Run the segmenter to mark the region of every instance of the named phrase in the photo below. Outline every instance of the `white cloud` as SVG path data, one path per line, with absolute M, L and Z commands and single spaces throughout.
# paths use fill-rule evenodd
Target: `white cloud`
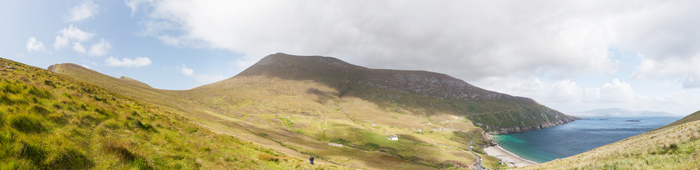
M 62 36 L 58 36 L 56 37 L 55 38 L 54 48 L 56 49 L 59 49 L 63 47 L 66 47 L 68 45 L 69 41 L 68 39 Z
M 658 60 L 648 59 L 642 57 L 642 61 L 635 72 L 630 76 L 633 78 L 645 80 L 647 79 L 665 81 L 680 81 L 683 88 L 700 88 L 700 69 L 697 69 L 697 66 L 700 66 L 700 53 L 697 56 L 683 59 L 679 58 L 666 58 Z
M 93 56 L 102 56 L 106 54 L 112 46 L 111 45 L 111 44 L 104 39 L 100 39 L 102 40 L 98 43 L 92 45 L 88 53 L 88 55 Z
M 494 90 L 520 96 L 525 96 L 530 97 L 538 101 L 542 101 L 562 103 L 609 103 L 630 102 L 634 102 L 638 94 L 636 94 L 631 85 L 618 79 L 614 79 L 609 83 L 605 83 L 598 87 L 579 87 L 576 82 L 569 80 L 565 80 L 557 81 L 552 83 L 542 82 L 539 79 L 529 80 L 500 79 L 486 83 L 488 87 L 494 87 Z
M 216 82 L 225 79 L 225 78 L 222 74 L 216 75 L 202 74 L 198 73 L 194 73 L 194 69 L 188 68 L 183 63 L 182 67 L 178 66 L 175 67 L 183 74 L 187 76 L 195 79 L 198 83 L 203 84 L 207 84 Z
M 45 49 L 45 47 L 41 41 L 37 41 L 35 37 L 30 37 L 27 42 L 26 47 L 29 52 L 34 51 L 44 51 Z
M 408 69 L 423 69 L 447 73 L 468 80 L 473 80 L 494 76 L 505 76 L 516 72 L 529 75 L 534 71 L 555 72 L 560 75 L 566 75 L 580 70 L 609 72 L 618 69 L 617 63 L 608 58 L 609 39 L 608 21 L 600 21 L 575 12 L 567 12 L 580 4 L 569 4 L 553 11 L 542 10 L 539 4 L 520 3 L 510 5 L 505 2 L 477 2 L 455 1 L 447 3 L 417 2 L 354 1 L 344 2 L 303 3 L 283 1 L 257 1 L 253 2 L 233 1 L 204 2 L 200 1 L 159 1 L 152 4 L 154 9 L 150 13 L 153 18 L 144 23 L 169 21 L 169 24 L 146 25 L 148 30 L 164 30 L 153 34 L 169 45 L 205 44 L 209 47 L 227 49 L 245 54 L 244 59 L 238 61 L 239 67 L 246 67 L 266 55 L 278 52 L 301 54 L 328 55 L 343 58 L 351 62 L 373 67 Z M 167 31 L 157 27 L 174 24 Z M 182 34 L 167 34 L 170 30 L 181 31 Z M 516 6 L 524 8 L 510 9 Z M 472 70 L 464 71 L 465 67 Z
M 700 86 L 700 75 L 696 74 L 689 74 L 688 76 L 681 80 L 682 86 L 684 88 L 699 88 Z
M 152 63 L 150 59 L 146 57 L 139 57 L 133 60 L 128 58 L 124 58 L 120 61 L 119 58 L 115 58 L 111 56 L 105 60 L 105 63 L 109 66 L 129 67 L 141 67 L 150 65 Z
M 530 97 L 539 102 L 552 108 L 569 113 L 599 108 L 619 107 L 634 110 L 665 111 L 680 114 L 686 114 L 694 112 L 700 104 L 700 97 L 683 91 L 674 91 L 654 96 L 649 96 L 640 94 L 634 90 L 632 85 L 618 79 L 614 79 L 597 87 L 581 87 L 575 82 L 568 80 L 563 80 L 550 83 L 541 81 L 537 79 L 529 79 L 525 80 L 514 78 L 507 79 L 495 79 L 484 82 L 483 86 L 489 87 L 493 90 L 513 95 Z
M 193 69 L 188 68 L 184 65 L 186 64 L 183 64 L 182 67 L 176 66 L 176 68 L 180 70 L 182 74 L 183 73 L 185 75 L 189 76 L 193 75 L 193 71 L 194 73 Z
M 92 68 L 90 67 L 86 64 L 83 64 L 80 66 L 90 69 Z
M 152 0 L 126 0 L 125 2 L 128 7 L 131 8 L 132 12 L 131 13 L 132 16 L 136 13 L 139 7 L 145 4 L 152 3 Z
M 350 62 L 374 68 L 417 69 L 446 73 L 468 81 L 474 81 L 494 77 L 534 77 L 545 74 L 556 80 L 564 80 L 579 73 L 598 72 L 616 72 L 622 65 L 610 57 L 609 48 L 614 47 L 629 51 L 638 51 L 654 62 L 660 62 L 667 58 L 689 59 L 700 53 L 700 25 L 695 22 L 700 15 L 695 8 L 700 1 L 607 1 L 603 0 L 581 1 L 444 1 L 440 3 L 431 2 L 383 1 L 311 1 L 304 3 L 285 1 L 202 1 L 191 0 L 130 1 L 126 2 L 135 11 L 144 9 L 150 18 L 143 22 L 144 32 L 160 39 L 170 45 L 226 49 L 246 55 L 236 63 L 242 68 L 249 66 L 268 54 L 279 52 L 304 55 L 322 55 L 338 57 Z
M 98 11 L 97 11 L 99 6 L 93 3 L 92 0 L 86 0 L 82 2 L 82 3 L 75 7 L 69 10 L 69 14 L 68 16 L 64 16 L 63 19 L 67 22 L 77 22 L 91 17 L 95 15 Z
M 69 42 L 79 42 L 86 41 L 90 39 L 95 35 L 93 34 L 84 32 L 71 24 L 68 28 L 64 28 L 58 32 L 61 34 L 55 38 L 54 48 L 57 49 L 64 48 L 62 47 L 67 47 Z
M 700 23 L 695 22 L 700 16 L 696 9 L 700 1 L 629 0 L 615 1 L 597 0 L 577 1 L 442 1 L 438 3 L 426 1 L 308 1 L 300 2 L 266 0 L 250 1 L 144 0 L 126 0 L 133 13 L 143 11 L 146 19 L 140 22 L 143 27 L 141 34 L 156 37 L 165 44 L 184 47 L 224 49 L 246 55 L 235 62 L 240 69 L 248 67 L 266 55 L 278 52 L 302 55 L 320 55 L 336 57 L 351 63 L 373 68 L 424 70 L 445 73 L 470 82 L 486 82 L 484 87 L 502 92 L 535 98 L 536 100 L 576 107 L 622 104 L 651 106 L 656 97 L 646 97 L 640 94 L 657 94 L 644 88 L 634 91 L 632 87 L 641 87 L 621 80 L 614 80 L 594 86 L 580 86 L 587 83 L 570 81 L 582 75 L 597 75 L 617 72 L 623 68 L 632 68 L 634 81 L 644 80 L 678 82 L 685 88 L 700 87 L 700 69 L 694 68 L 700 65 Z M 636 52 L 643 62 L 638 66 L 621 57 L 614 57 L 612 51 Z M 508 80 L 507 84 L 497 80 Z M 191 76 L 198 75 L 193 70 Z
M 72 47 L 74 51 L 81 53 L 83 53 L 83 55 L 86 51 L 86 49 L 83 45 L 82 46 L 80 42 L 74 42 L 73 45 L 73 47 Z
M 630 84 L 621 81 L 617 79 L 613 79 L 612 83 L 605 83 L 600 89 L 600 99 L 598 100 L 605 102 L 628 102 L 633 101 L 635 97 L 635 93 Z

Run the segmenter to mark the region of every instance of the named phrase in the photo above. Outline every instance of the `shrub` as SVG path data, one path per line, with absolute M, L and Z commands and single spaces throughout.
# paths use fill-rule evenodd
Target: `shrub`
M 19 131 L 27 133 L 39 133 L 45 131 L 46 129 L 43 124 L 42 125 L 41 119 L 36 116 L 32 115 L 27 115 L 21 114 L 23 115 L 17 115 L 10 118 L 10 122 L 11 126 Z

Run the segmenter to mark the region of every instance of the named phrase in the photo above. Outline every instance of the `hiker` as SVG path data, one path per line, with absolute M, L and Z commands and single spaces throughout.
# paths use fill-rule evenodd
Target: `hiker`
M 310 160 L 310 164 L 313 165 L 314 163 L 313 164 L 314 158 L 312 155 L 309 160 Z

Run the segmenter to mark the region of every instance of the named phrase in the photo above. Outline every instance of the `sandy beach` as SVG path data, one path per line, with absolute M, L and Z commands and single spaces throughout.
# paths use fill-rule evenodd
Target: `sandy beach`
M 510 166 L 520 167 L 537 164 L 538 163 L 528 160 L 524 159 L 504 149 L 497 145 L 495 147 L 491 147 L 483 148 L 487 155 L 488 155 L 496 157 L 502 160 L 508 164 Z

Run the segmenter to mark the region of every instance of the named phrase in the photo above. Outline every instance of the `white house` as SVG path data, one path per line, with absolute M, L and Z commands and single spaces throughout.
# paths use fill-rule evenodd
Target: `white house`
M 339 147 L 343 147 L 343 144 L 333 143 L 332 142 L 327 144 L 330 146 Z
M 398 139 L 397 135 L 394 135 L 386 138 L 389 140 L 398 140 Z

